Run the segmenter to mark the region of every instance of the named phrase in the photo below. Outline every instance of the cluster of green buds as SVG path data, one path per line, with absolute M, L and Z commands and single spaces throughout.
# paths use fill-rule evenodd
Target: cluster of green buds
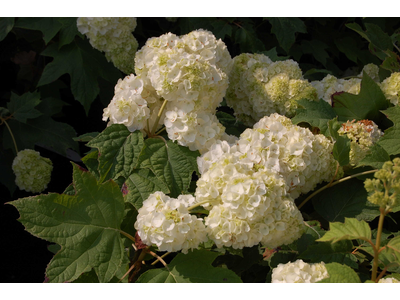
M 369 194 L 368 199 L 370 202 L 378 205 L 383 208 L 387 211 L 400 204 L 400 158 L 396 158 L 392 161 L 385 162 L 383 166 L 380 170 L 376 172 L 374 176 L 377 179 L 366 179 L 364 183 L 366 189 Z

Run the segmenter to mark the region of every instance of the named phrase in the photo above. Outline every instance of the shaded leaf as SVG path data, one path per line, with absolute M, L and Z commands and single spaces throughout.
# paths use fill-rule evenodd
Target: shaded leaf
M 62 26 L 58 19 L 53 17 L 24 17 L 22 18 L 18 18 L 15 23 L 15 27 L 28 29 L 33 30 L 38 30 L 42 32 L 45 43 L 48 44 L 51 39 L 58 33 Z
M 143 136 L 140 131 L 131 132 L 122 124 L 113 124 L 107 128 L 88 143 L 87 146 L 99 149 L 99 165 L 100 181 L 104 181 L 108 179 L 116 179 L 121 176 L 127 178 L 133 171 L 136 167 L 138 159 L 144 145 Z
M 42 113 L 47 116 L 51 117 L 59 113 L 61 113 L 64 106 L 68 105 L 67 103 L 57 98 L 52 97 L 48 97 L 44 99 L 43 98 L 39 104 L 36 108 Z
M 8 122 L 16 140 L 19 149 L 33 149 L 35 144 L 39 143 L 44 145 L 63 155 L 66 155 L 67 148 L 78 149 L 77 143 L 71 139 L 77 135 L 75 131 L 69 124 L 54 121 L 53 119 L 47 116 L 41 116 L 34 119 L 28 119 L 25 124 L 15 120 L 11 120 Z M 9 135 L 4 135 L 4 147 L 7 148 L 13 149 L 14 147 L 11 137 Z
M 289 59 L 289 56 L 278 56 L 278 54 L 276 48 L 277 47 L 274 47 L 267 51 L 262 51 L 261 53 L 269 57 L 273 62 L 278 61 L 286 60 Z
M 326 220 L 330 222 L 343 222 L 347 218 L 355 218 L 359 220 L 371 221 L 380 215 L 379 206 L 370 203 L 367 199 L 368 194 L 364 187 L 363 182 L 357 179 L 351 179 L 323 191 L 313 197 L 313 205 L 315 210 Z
M 318 263 L 322 261 L 326 263 L 330 263 L 335 262 L 348 265 L 349 267 L 357 269 L 358 267 L 356 255 L 352 254 L 353 249 L 353 245 L 351 241 L 343 240 L 336 243 L 324 242 L 309 246 L 307 250 L 300 255 L 299 258 L 306 259 L 310 261 L 310 263 Z
M 395 106 L 381 112 L 384 114 L 392 121 L 393 121 L 394 125 L 386 130 L 383 136 L 379 139 L 377 143 L 390 155 L 396 155 L 400 153 L 400 106 Z
M 393 73 L 394 72 L 399 72 L 400 70 L 400 56 L 393 52 L 394 51 L 386 50 L 388 51 L 383 51 L 386 55 L 382 64 L 381 63 L 381 67 Z
M 390 156 L 389 155 L 383 147 L 377 143 L 370 148 L 370 153 L 365 157 L 358 163 L 357 167 L 364 166 L 370 166 L 376 169 L 381 169 L 382 167 L 385 162 L 390 160 Z
M 76 194 L 72 196 L 54 193 L 19 199 L 10 203 L 17 208 L 21 216 L 19 220 L 25 227 L 27 231 L 36 236 L 61 245 L 61 249 L 53 258 L 49 264 L 46 271 L 47 276 L 51 282 L 60 282 L 72 281 L 78 278 L 81 274 L 94 269 L 100 282 L 109 282 L 119 269 L 126 258 L 123 242 L 119 230 L 124 214 L 124 201 L 118 185 L 111 181 L 99 185 L 94 176 L 87 172 L 82 171 L 78 166 L 73 164 L 73 182 Z
M 14 26 L 14 17 L 1 17 L 0 20 L 0 41 L 2 41 L 8 34 L 12 29 Z
M 185 193 L 189 188 L 193 172 L 198 172 L 197 165 L 197 158 L 199 155 L 199 151 L 192 151 L 185 147 L 176 144 L 170 140 L 166 144 L 163 140 L 156 138 L 150 138 L 145 140 L 145 145 L 139 159 L 140 168 L 148 168 L 167 186 L 170 191 L 170 197 L 176 198 L 178 196 Z
M 387 243 L 384 249 L 379 254 L 379 262 L 385 266 L 389 265 L 390 263 L 390 266 L 388 270 L 392 272 L 398 272 L 400 269 L 400 236 L 396 236 Z
M 340 264 L 335 262 L 331 263 L 325 264 L 326 267 L 330 278 L 326 278 L 320 281 L 317 282 L 319 283 L 361 283 L 360 279 L 356 272 L 351 268 L 349 266 Z
M 332 241 L 332 244 L 341 240 L 351 239 L 355 239 L 370 240 L 371 238 L 371 230 L 368 224 L 364 221 L 359 221 L 354 218 L 345 218 L 345 223 L 335 222 L 334 223 L 330 222 L 330 230 L 321 238 L 316 241 Z
M 359 46 L 354 38 L 350 37 L 351 36 L 347 36 L 341 39 L 335 39 L 334 42 L 340 52 L 344 53 L 348 59 L 356 63 L 358 62 L 358 58 L 360 50 Z
M 279 18 L 275 17 L 267 18 L 270 23 L 271 23 L 272 27 L 271 32 L 276 36 L 281 47 L 287 52 L 291 46 L 295 41 L 295 33 L 298 32 L 302 33 L 306 33 L 306 27 L 303 21 L 298 18 L 293 17 L 291 18 L 283 17 Z
M 335 141 L 332 153 L 334 157 L 338 162 L 340 166 L 345 166 L 349 164 L 350 160 L 349 155 L 351 147 L 351 142 L 349 138 L 345 135 L 341 136 L 338 132 L 339 128 L 341 127 L 341 123 L 337 121 L 337 117 L 335 119 L 328 121 L 328 129 L 326 135 L 331 136 L 334 140 Z
M 339 115 L 339 120 L 344 122 L 355 119 L 357 121 L 366 119 L 375 121 L 375 123 L 379 123 L 378 120 L 382 117 L 380 110 L 386 109 L 388 106 L 388 102 L 382 91 L 376 82 L 374 82 L 364 71 L 361 83 L 361 89 L 359 94 L 355 95 L 345 92 L 337 93 L 332 96 L 332 105 L 335 111 Z
M 155 176 L 153 172 L 149 169 L 142 169 L 140 170 L 134 170 L 127 179 L 125 183 L 127 185 L 128 191 L 127 195 L 125 197 L 126 201 L 132 204 L 137 210 L 141 208 L 143 201 L 147 199 L 151 194 L 157 191 L 161 191 L 167 194 L 170 192 L 164 183 Z
M 304 99 L 298 101 L 299 106 L 296 111 L 296 115 L 292 119 L 292 124 L 298 124 L 302 122 L 306 122 L 312 126 L 320 129 L 321 133 L 325 133 L 328 128 L 328 121 L 336 117 L 336 114 L 332 107 L 327 102 L 322 100 L 316 101 L 311 101 Z
M 233 116 L 227 113 L 220 111 L 216 113 L 216 115 L 219 121 L 226 129 L 226 133 L 232 135 L 239 137 L 242 132 L 248 127 L 238 120 Z
M 77 26 L 77 18 L 65 17 L 61 17 L 57 19 L 62 25 L 62 27 L 60 31 L 59 43 L 58 47 L 61 48 L 61 47 L 70 43 L 74 40 L 75 36 L 77 35 L 82 37 L 82 34 L 78 31 Z
M 99 92 L 99 83 L 97 78 L 101 77 L 115 84 L 122 74 L 110 63 L 105 59 L 104 55 L 90 46 L 87 40 L 76 39 L 73 43 L 66 45 L 59 50 L 57 43 L 49 45 L 40 55 L 54 57 L 54 59 L 51 63 L 47 64 L 38 83 L 38 87 L 52 82 L 56 80 L 62 75 L 68 73 L 71 77 L 71 89 L 75 99 L 81 103 L 87 114 L 91 104 Z
M 39 92 L 34 92 L 32 93 L 28 92 L 20 96 L 14 93 L 11 94 L 10 102 L 7 103 L 7 107 L 12 114 L 15 119 L 23 123 L 26 123 L 27 119 L 33 119 L 43 114 L 41 112 L 34 108 L 41 102 Z
M 328 48 L 329 47 L 325 43 L 319 40 L 314 39 L 310 41 L 306 40 L 303 40 L 301 45 L 304 53 L 312 54 L 314 58 L 326 67 L 327 59 L 329 58 L 329 54 L 324 50 Z
M 317 221 L 307 221 L 306 224 L 306 229 L 302 236 L 297 240 L 297 249 L 298 253 L 301 253 L 307 250 L 308 247 L 315 242 L 315 241 L 323 236 L 325 232 L 326 231 L 321 228 L 321 224 Z
M 213 27 L 213 33 L 217 39 L 221 39 L 224 40 L 225 36 L 231 37 L 232 33 L 232 25 L 230 25 L 230 23 L 225 20 L 218 19 L 213 21 L 212 20 L 211 24 Z
M 261 51 L 265 49 L 263 42 L 258 38 L 253 26 L 250 24 L 245 23 L 235 31 L 235 42 L 239 44 L 240 45 L 240 49 L 242 53 L 255 53 Z
M 236 275 L 233 271 L 224 268 L 214 267 L 211 264 L 220 253 L 203 250 L 195 250 L 186 254 L 179 253 L 168 265 L 168 270 L 167 268 L 148 270 L 140 276 L 136 282 L 141 283 L 229 283 L 240 283 L 241 281 L 240 277 Z
M 81 159 L 82 161 L 88 169 L 96 178 L 98 180 L 100 179 L 100 175 L 98 167 L 99 167 L 98 155 L 99 155 L 97 150 L 92 150 L 94 151 L 91 151 L 87 154 Z

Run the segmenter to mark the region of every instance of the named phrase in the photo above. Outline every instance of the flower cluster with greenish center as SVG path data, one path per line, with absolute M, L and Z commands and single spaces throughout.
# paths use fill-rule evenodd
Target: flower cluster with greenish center
M 97 49 L 104 52 L 108 61 L 112 61 L 116 68 L 117 68 L 126 74 L 130 74 L 134 72 L 134 57 L 138 47 L 138 43 L 136 39 L 132 34 L 137 25 L 136 18 L 130 17 L 81 17 L 77 19 L 77 27 L 80 33 L 85 34 L 89 39 L 89 41 L 93 48 Z
M 392 161 L 388 161 L 384 163 L 381 169 L 374 174 L 375 179 L 365 179 L 364 184 L 365 188 L 369 194 L 367 198 L 370 202 L 378 205 L 388 210 L 396 206 L 400 205 L 400 158 L 396 158 Z
M 147 245 L 156 245 L 160 251 L 165 251 L 174 252 L 182 250 L 183 253 L 187 253 L 189 249 L 194 249 L 198 248 L 199 244 L 207 241 L 206 230 L 201 218 L 189 214 L 188 207 L 194 203 L 194 197 L 190 195 L 181 195 L 176 198 L 171 198 L 161 192 L 155 192 L 148 197 L 143 203 L 143 205 L 138 211 L 137 219 L 134 225 L 143 243 Z
M 400 281 L 397 279 L 393 277 L 389 277 L 385 278 L 381 278 L 378 282 L 379 283 L 400 283 Z
M 317 93 L 314 87 L 304 78 L 301 70 L 295 61 L 289 60 L 273 62 L 270 58 L 262 54 L 253 54 L 245 53 L 238 56 L 234 57 L 232 70 L 229 75 L 230 84 L 226 96 L 227 105 L 234 109 L 236 117 L 248 126 L 252 126 L 263 117 L 275 112 L 289 117 L 293 117 L 297 106 L 297 101 L 303 98 L 311 100 L 317 100 Z
M 13 161 L 12 166 L 13 171 L 16 176 L 15 182 L 19 189 L 34 193 L 39 193 L 45 190 L 47 186 L 51 179 L 51 174 L 53 167 L 51 160 L 47 158 L 42 157 L 39 152 L 30 149 L 26 149 L 19 152 Z
M 377 142 L 383 134 L 383 133 L 373 121 L 369 120 L 362 120 L 355 122 L 355 119 L 342 124 L 342 127 L 338 130 L 338 134 L 347 136 L 351 140 L 349 158 L 350 156 L 350 165 L 354 166 L 358 164 L 368 153 L 371 146 Z
M 383 92 L 387 99 L 389 99 L 392 104 L 395 105 L 399 105 L 400 93 L 400 72 L 393 72 L 389 77 L 382 81 L 381 85 L 380 85 Z
M 289 262 L 285 264 L 280 264 L 272 270 L 272 283 L 314 283 L 326 278 L 329 278 L 329 275 L 325 266 L 325 262 L 309 264 L 300 259 L 299 259 L 294 262 Z

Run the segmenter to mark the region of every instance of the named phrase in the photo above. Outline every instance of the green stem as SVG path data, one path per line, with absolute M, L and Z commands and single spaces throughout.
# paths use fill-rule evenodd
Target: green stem
M 16 142 L 10 127 L 9 126 L 5 119 L 2 118 L 2 122 L 5 124 L 8 129 L 10 134 L 13 141 L 16 152 L 17 154 L 18 152 L 18 150 Z
M 158 124 L 164 109 L 168 101 L 165 98 L 164 101 L 158 113 L 157 118 L 153 126 L 153 128 L 150 134 L 150 136 L 154 136 L 156 130 L 158 126 Z
M 372 275 L 371 280 L 374 281 L 376 280 L 378 265 L 378 260 L 380 245 L 381 237 L 383 226 L 384 219 L 385 215 L 385 209 L 384 207 L 380 207 L 380 214 L 378 226 L 376 242 L 375 249 L 376 249 L 374 257 Z
M 330 183 L 319 189 L 306 198 L 298 207 L 299 210 L 302 206 L 303 206 L 313 197 L 324 190 L 335 185 L 350 179 L 364 175 L 370 174 L 375 172 L 379 170 L 376 169 L 374 170 L 372 170 L 359 173 L 343 178 L 332 183 Z
M 119 230 L 120 233 L 128 238 L 134 243 L 135 243 L 135 238 L 133 237 L 129 234 L 121 230 Z

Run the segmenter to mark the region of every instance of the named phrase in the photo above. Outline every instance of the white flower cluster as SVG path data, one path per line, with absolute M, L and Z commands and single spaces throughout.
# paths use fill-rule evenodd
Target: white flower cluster
M 159 96 L 168 101 L 165 110 L 165 118 L 164 122 L 169 138 L 177 141 L 181 145 L 187 146 L 192 150 L 200 150 L 205 149 L 223 136 L 225 128 L 220 124 L 215 115 L 216 109 L 224 97 L 228 84 L 228 73 L 230 69 L 231 58 L 226 46 L 221 40 L 217 40 L 211 32 L 200 29 L 179 37 L 171 33 L 149 39 L 144 46 L 137 53 L 135 59 L 135 73 L 145 81 L 145 85 L 153 88 Z
M 374 81 L 379 82 L 379 67 L 373 64 L 369 64 L 365 65 L 363 69 L 357 78 L 345 79 L 339 79 L 332 75 L 328 75 L 320 81 L 312 81 L 311 85 L 316 88 L 318 94 L 318 98 L 322 99 L 332 105 L 332 94 L 339 92 L 345 92 L 357 95 L 360 91 L 361 87 L 361 78 L 364 72 L 370 76 Z
M 390 277 L 386 278 L 382 278 L 377 282 L 380 283 L 400 283 L 400 281 L 397 279 L 393 277 Z
M 350 165 L 355 166 L 360 161 L 368 154 L 369 148 L 379 140 L 383 133 L 373 121 L 369 120 L 362 120 L 355 122 L 355 119 L 342 124 L 342 127 L 337 131 L 341 135 L 345 135 L 349 138 L 351 142 L 350 147 Z
M 155 123 L 155 119 L 153 118 L 149 120 L 151 109 L 155 110 L 157 105 L 160 106 L 160 102 L 159 98 L 155 92 L 146 88 L 142 79 L 138 76 L 132 74 L 125 77 L 122 81 L 120 78 L 117 84 L 116 83 L 114 96 L 107 108 L 104 109 L 103 114 L 103 121 L 109 120 L 108 127 L 112 124 L 124 124 L 131 132 L 144 129 L 148 120 L 151 126 Z
M 308 81 L 303 78 L 302 72 L 296 61 L 290 60 L 272 62 L 270 58 L 262 54 L 251 54 L 245 53 L 237 56 L 233 60 L 233 68 L 229 76 L 230 85 L 227 91 L 226 98 L 227 104 L 234 109 L 236 117 L 248 126 L 251 126 L 263 117 L 272 113 L 278 113 L 292 118 L 297 107 L 297 101 L 303 98 L 311 100 L 317 100 L 317 93 L 315 89 Z
M 208 202 L 202 206 L 210 210 L 209 216 L 205 218 L 208 234 L 218 247 L 229 246 L 236 248 L 250 247 L 260 242 L 265 246 L 273 248 L 293 241 L 301 236 L 303 227 L 303 218 L 292 200 L 302 193 L 306 193 L 315 188 L 318 183 L 331 180 L 336 169 L 336 163 L 332 155 L 333 144 L 322 135 L 313 135 L 309 130 L 292 124 L 289 118 L 276 113 L 262 119 L 251 129 L 246 129 L 235 143 L 231 144 L 226 141 L 220 141 L 214 144 L 209 151 L 198 158 L 198 166 L 202 175 L 197 182 L 196 197 L 196 203 Z
M 160 251 L 164 251 L 175 252 L 180 250 L 184 253 L 187 253 L 189 249 L 193 249 L 198 248 L 199 244 L 207 241 L 206 230 L 201 218 L 189 214 L 188 207 L 194 203 L 194 197 L 190 195 L 181 195 L 176 199 L 168 196 L 161 192 L 156 192 L 148 196 L 150 197 L 143 202 L 143 206 L 139 209 L 137 219 L 134 225 L 143 243 L 149 245 L 156 245 Z
M 389 77 L 382 81 L 381 86 L 381 88 L 383 92 L 387 99 L 389 99 L 392 104 L 395 105 L 399 105 L 400 93 L 400 72 L 394 72 L 396 73 L 392 73 Z
M 280 264 L 272 270 L 272 283 L 314 283 L 326 278 L 329 278 L 329 275 L 325 266 L 325 262 L 311 264 L 305 263 L 303 260 L 299 259 L 294 262 L 289 262 L 285 264 Z
M 137 25 L 136 18 L 124 17 L 98 17 L 94 18 L 90 17 L 81 17 L 77 19 L 77 27 L 79 31 L 87 36 L 92 47 L 104 52 L 108 61 L 112 61 L 117 68 L 127 74 L 133 73 L 134 69 L 134 59 L 133 59 L 138 47 L 138 43 L 136 39 L 132 34 Z
M 19 188 L 19 189 L 34 193 L 39 193 L 46 189 L 49 182 L 51 178 L 51 174 L 53 167 L 51 160 L 47 158 L 41 157 L 39 152 L 30 149 L 26 149 L 19 152 L 13 161 L 12 166 L 13 171 L 16 176 L 16 184 Z

